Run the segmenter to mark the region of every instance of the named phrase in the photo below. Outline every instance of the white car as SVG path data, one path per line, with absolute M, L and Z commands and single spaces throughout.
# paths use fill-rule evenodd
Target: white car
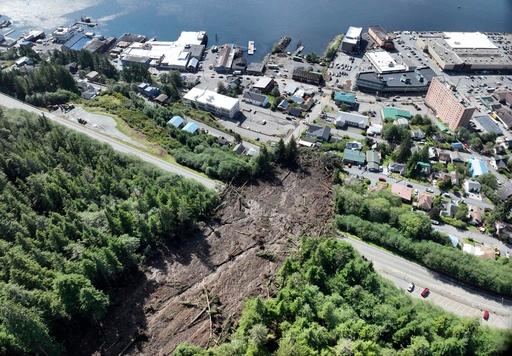
M 408 287 L 407 290 L 410 294 L 413 290 L 414 290 L 415 286 L 413 282 L 411 282 Z

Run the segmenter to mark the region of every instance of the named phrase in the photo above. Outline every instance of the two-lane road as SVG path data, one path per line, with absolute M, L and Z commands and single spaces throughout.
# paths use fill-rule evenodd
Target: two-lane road
M 349 243 L 362 255 L 373 262 L 375 270 L 385 277 L 393 282 L 396 286 L 405 290 L 411 281 L 417 286 L 411 294 L 415 297 L 421 298 L 419 294 L 426 286 L 432 292 L 425 300 L 429 301 L 448 311 L 461 316 L 477 317 L 484 323 L 490 326 L 501 328 L 512 328 L 512 300 L 493 295 L 469 286 L 464 285 L 446 276 L 441 275 L 410 261 L 379 248 L 349 237 L 343 240 Z M 483 310 L 488 310 L 491 318 L 486 322 L 481 319 Z
M 196 181 L 211 189 L 216 189 L 221 187 L 222 183 L 213 180 L 199 174 L 191 170 L 176 164 L 173 164 L 145 152 L 104 134 L 51 113 L 45 112 L 37 108 L 8 96 L 0 93 L 0 106 L 12 109 L 20 109 L 40 115 L 44 115 L 49 119 L 62 125 L 68 128 L 79 132 L 99 141 L 110 145 L 115 150 L 122 153 L 135 156 L 144 161 L 154 165 L 165 171 L 185 177 Z

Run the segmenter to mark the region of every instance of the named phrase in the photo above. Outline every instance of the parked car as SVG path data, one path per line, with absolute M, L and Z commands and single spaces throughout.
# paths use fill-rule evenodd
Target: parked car
M 488 310 L 484 310 L 483 315 L 483 319 L 487 321 L 489 318 L 490 314 Z
M 415 287 L 414 283 L 412 282 L 411 282 L 408 287 L 407 290 L 407 291 L 411 293 L 414 289 Z
M 424 288 L 420 295 L 424 298 L 425 298 L 429 295 L 430 291 L 428 288 Z
M 439 221 L 435 220 L 431 220 L 431 223 L 434 225 L 439 225 L 440 224 Z
M 387 178 L 383 176 L 379 176 L 378 180 L 384 182 L 388 181 L 385 179 Z
M 408 182 L 406 186 L 409 188 L 412 188 L 413 186 L 413 185 L 409 183 Z

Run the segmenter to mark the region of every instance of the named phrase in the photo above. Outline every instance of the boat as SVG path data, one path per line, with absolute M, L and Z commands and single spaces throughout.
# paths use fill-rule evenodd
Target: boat
M 253 55 L 256 49 L 255 46 L 255 42 L 253 41 L 249 41 L 248 44 L 248 53 L 249 55 Z

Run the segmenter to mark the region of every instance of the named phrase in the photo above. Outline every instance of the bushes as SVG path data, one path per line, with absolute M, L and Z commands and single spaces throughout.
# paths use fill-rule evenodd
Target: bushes
M 459 250 L 430 241 L 416 241 L 405 236 L 396 229 L 386 224 L 373 223 L 352 215 L 336 217 L 336 225 L 342 230 L 353 234 L 366 241 L 377 244 L 408 258 L 415 260 L 427 267 L 455 278 L 467 284 L 504 295 L 512 296 L 512 264 L 508 263 L 502 264 L 487 260 L 481 260 L 474 256 L 464 253 Z
M 362 260 L 352 248 L 345 243 L 328 238 L 304 238 L 298 253 L 286 260 L 279 273 L 278 279 L 280 288 L 275 297 L 264 301 L 259 298 L 249 300 L 246 304 L 235 333 L 229 342 L 206 350 L 187 344 L 179 346 L 176 350 L 176 355 L 210 355 L 214 356 L 235 355 L 394 355 L 398 354 L 411 355 L 415 354 L 462 355 L 466 354 L 487 355 L 500 354 L 510 346 L 510 334 L 482 327 L 476 319 L 459 318 L 440 310 L 430 304 L 414 301 L 382 280 L 373 269 L 371 263 Z

